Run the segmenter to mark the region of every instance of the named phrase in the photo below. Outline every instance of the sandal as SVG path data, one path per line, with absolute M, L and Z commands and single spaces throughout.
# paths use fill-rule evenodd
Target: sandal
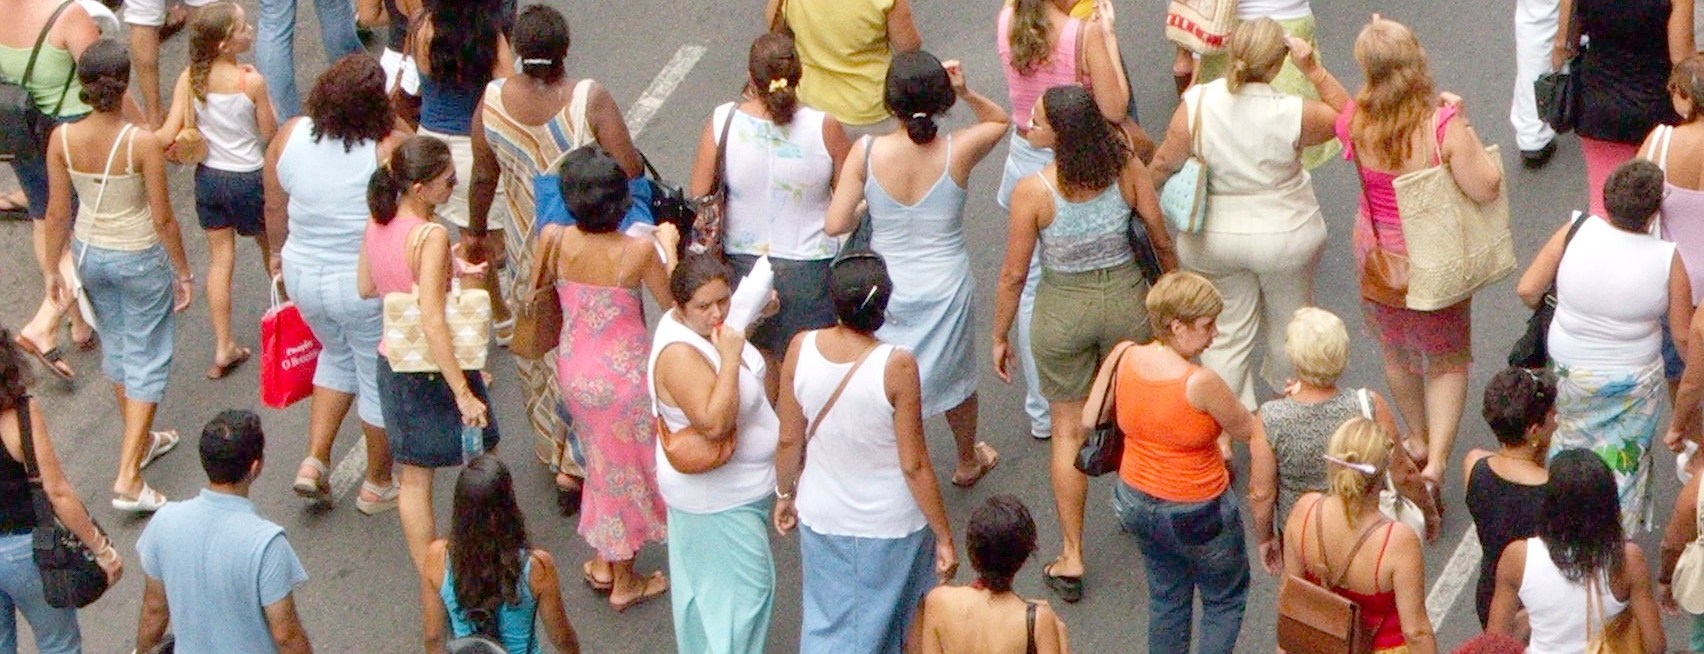
M 978 467 L 975 473 L 967 477 L 961 477 L 955 474 L 950 481 L 953 485 L 963 488 L 969 488 L 973 486 L 998 465 L 1000 458 L 999 453 L 986 442 L 977 442 L 974 447 L 974 452 L 978 462 Z
M 138 469 L 144 469 L 156 460 L 176 447 L 180 441 L 178 433 L 174 430 L 150 432 L 151 441 L 150 446 L 142 459 Z
M 136 513 L 153 513 L 161 508 L 168 502 L 165 496 L 144 483 L 142 489 L 134 499 L 125 498 L 121 495 L 115 495 L 111 500 L 111 505 L 115 510 Z
M 611 595 L 611 605 L 619 613 L 660 596 L 668 590 L 669 584 L 667 579 L 661 571 L 655 571 L 643 581 L 638 595 L 624 602 L 615 602 L 613 591 Z
M 593 572 L 593 565 L 595 559 L 584 562 L 582 566 L 582 578 L 584 582 L 590 589 L 599 594 L 608 595 L 613 589 L 613 578 L 609 579 L 598 579 Z
M 22 191 L 15 191 L 0 196 L 0 218 L 4 218 L 16 220 L 26 220 L 28 216 L 27 197 L 21 203 L 17 198 L 22 195 Z
M 492 326 L 492 331 L 496 344 L 500 347 L 507 348 L 512 341 L 515 330 L 515 321 L 512 316 L 510 319 L 499 322 L 495 322 Z
M 91 328 L 88 335 L 82 339 L 75 336 L 75 330 L 73 330 L 73 343 L 79 351 L 91 351 L 98 347 L 100 342 L 98 332 Z
M 564 486 L 558 481 L 556 487 L 556 497 L 560 514 L 564 517 L 572 517 L 578 514 L 581 508 L 583 493 L 583 481 L 570 488 Z M 571 475 L 562 474 L 557 477 L 565 476 L 574 479 Z
M 1046 584 L 1050 591 L 1059 596 L 1062 601 L 1073 603 L 1079 602 L 1082 598 L 1084 587 L 1081 575 L 1071 576 L 1055 575 L 1050 572 L 1054 564 L 1050 563 L 1042 567 L 1042 573 Z
M 54 347 L 43 351 L 32 341 L 20 333 L 12 339 L 18 348 L 36 359 L 51 372 L 65 381 L 74 381 L 75 372 L 63 358 L 63 353 L 59 347 Z
M 248 348 L 238 347 L 236 356 L 221 364 L 216 358 L 214 365 L 207 370 L 206 375 L 207 379 L 212 380 L 223 379 L 251 358 L 253 352 Z
M 158 42 L 163 43 L 186 27 L 189 15 L 189 8 L 177 3 L 169 8 L 164 22 L 158 27 Z
M 357 510 L 366 515 L 371 516 L 397 508 L 400 491 L 400 485 L 393 479 L 392 483 L 387 487 L 381 487 L 369 481 L 363 481 L 361 491 L 356 500 Z M 370 494 L 374 499 L 369 499 Z
M 293 483 L 293 490 L 300 497 L 315 502 L 325 502 L 330 500 L 331 490 L 327 477 L 329 471 L 326 463 L 312 456 L 303 459 L 299 467 Z M 311 476 L 303 472 L 312 472 Z

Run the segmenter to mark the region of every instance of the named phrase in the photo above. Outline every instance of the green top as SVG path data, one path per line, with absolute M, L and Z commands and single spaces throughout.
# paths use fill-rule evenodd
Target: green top
M 44 42 L 27 87 L 39 110 L 51 114 L 56 105 L 60 106 L 57 117 L 73 117 L 89 113 L 92 109 L 80 99 L 81 84 L 74 76 L 75 63 L 69 51 Z M 31 54 L 31 47 L 18 48 L 0 45 L 0 76 L 7 81 L 17 83 L 21 82 Z M 64 101 L 60 105 L 61 89 L 64 89 Z M 70 85 L 66 87 L 66 78 L 71 76 Z

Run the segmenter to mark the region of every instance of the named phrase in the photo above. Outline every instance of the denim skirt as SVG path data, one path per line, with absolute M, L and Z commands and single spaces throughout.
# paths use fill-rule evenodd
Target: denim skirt
M 406 465 L 431 468 L 462 465 L 461 434 L 462 420 L 451 387 L 440 373 L 398 373 L 393 371 L 384 356 L 377 358 L 377 384 L 388 442 L 395 461 Z M 478 371 L 464 371 L 470 389 L 488 408 L 488 421 L 483 433 L 485 450 L 490 451 L 497 446 L 499 439 L 498 428 L 486 387 Z

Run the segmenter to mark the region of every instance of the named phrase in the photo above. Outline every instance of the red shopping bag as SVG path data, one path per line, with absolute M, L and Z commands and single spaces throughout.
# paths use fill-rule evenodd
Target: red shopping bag
M 293 302 L 280 302 L 275 283 L 272 298 L 272 306 L 261 320 L 260 390 L 262 403 L 269 408 L 282 409 L 312 394 L 314 377 L 321 345 Z

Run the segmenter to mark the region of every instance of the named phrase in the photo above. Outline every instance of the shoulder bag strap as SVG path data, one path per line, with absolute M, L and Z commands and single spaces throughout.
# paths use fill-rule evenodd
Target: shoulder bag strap
M 1371 399 L 1369 390 L 1363 387 L 1357 390 L 1357 396 L 1362 416 L 1369 420 L 1376 420 L 1374 408 Z
M 785 16 L 787 0 L 780 0 L 777 4 L 776 9 L 773 15 L 769 16 L 769 32 L 783 32 L 787 26 Z
M 1115 412 L 1116 408 L 1115 392 L 1122 360 L 1135 345 L 1134 341 L 1125 341 L 1115 346 L 1116 353 L 1111 356 L 1111 364 L 1112 368 L 1106 389 L 1103 393 L 1098 411 L 1096 415 L 1097 422 L 1108 418 L 1109 409 Z
M 104 199 L 104 193 L 110 185 L 109 181 L 112 174 L 112 164 L 121 145 L 125 144 L 127 138 L 135 129 L 135 125 L 127 123 L 115 139 L 110 150 L 101 173 L 102 180 L 93 205 L 91 211 L 98 214 Z
M 418 287 L 423 253 L 424 242 L 431 228 L 443 229 L 442 225 L 432 222 L 426 222 L 413 228 L 412 228 L 406 240 L 404 255 L 407 264 Z M 452 277 L 455 276 L 452 270 Z
M 20 398 L 15 410 L 18 422 L 21 449 L 23 454 L 22 460 L 32 495 L 32 504 L 38 528 L 51 528 L 57 518 L 52 512 L 52 507 L 48 502 L 43 488 L 37 459 L 33 445 L 33 432 L 31 406 L 31 397 L 27 395 Z
M 64 0 L 50 16 L 40 31 L 31 51 L 20 83 L 27 91 L 38 57 L 59 17 L 76 0 Z M 70 83 L 75 77 L 76 68 L 73 64 L 63 85 L 59 100 L 55 107 L 52 117 L 57 118 L 58 111 L 62 108 Z
M 731 137 L 731 126 L 736 113 L 738 113 L 739 101 L 729 103 L 728 114 L 724 120 L 719 138 L 717 138 L 717 146 L 714 167 L 714 175 L 711 187 L 711 192 L 725 192 L 726 180 L 726 160 L 727 144 Z
M 811 423 L 808 429 L 805 441 L 806 446 L 821 425 L 828 412 L 832 409 L 850 381 L 870 354 L 880 346 L 879 342 L 865 349 L 857 358 L 852 365 L 851 369 L 845 375 Z
M 1362 530 L 1349 553 L 1343 570 L 1337 574 L 1335 579 L 1330 588 L 1340 588 L 1352 567 L 1358 553 L 1368 540 L 1372 533 L 1391 521 L 1380 515 L 1378 520 L 1373 524 Z M 1322 554 L 1325 548 L 1322 540 Z
M 546 238 L 544 251 L 542 259 L 533 262 L 533 268 L 530 281 L 529 290 L 536 291 L 544 288 L 548 274 L 554 277 L 562 236 L 561 229 L 557 229 L 552 236 Z
M 1571 217 L 1571 224 L 1569 229 L 1565 236 L 1563 250 L 1558 260 L 1557 271 L 1553 278 L 1549 295 L 1556 296 L 1559 290 L 1558 280 L 1560 272 L 1560 265 L 1565 257 L 1568 246 L 1586 221 L 1587 217 L 1581 211 L 1575 210 Z
M 1076 30 L 1074 52 L 1076 59 L 1076 71 L 1079 84 L 1086 87 L 1090 86 L 1092 82 L 1088 65 L 1085 46 L 1086 40 L 1086 32 L 1091 28 L 1088 20 L 1076 18 L 1069 18 L 1066 23 L 1067 26 L 1074 26 Z
M 1026 654 L 1037 654 L 1038 650 L 1035 632 L 1035 627 L 1038 610 L 1038 605 L 1034 602 L 1026 601 Z
M 1202 106 L 1206 103 L 1207 87 L 1203 85 L 1198 85 L 1197 97 L 1193 113 L 1193 122 L 1190 127 L 1192 135 L 1191 146 L 1191 155 L 1199 159 L 1202 155 L 1201 148 L 1201 133 L 1204 128 L 1202 121 Z

